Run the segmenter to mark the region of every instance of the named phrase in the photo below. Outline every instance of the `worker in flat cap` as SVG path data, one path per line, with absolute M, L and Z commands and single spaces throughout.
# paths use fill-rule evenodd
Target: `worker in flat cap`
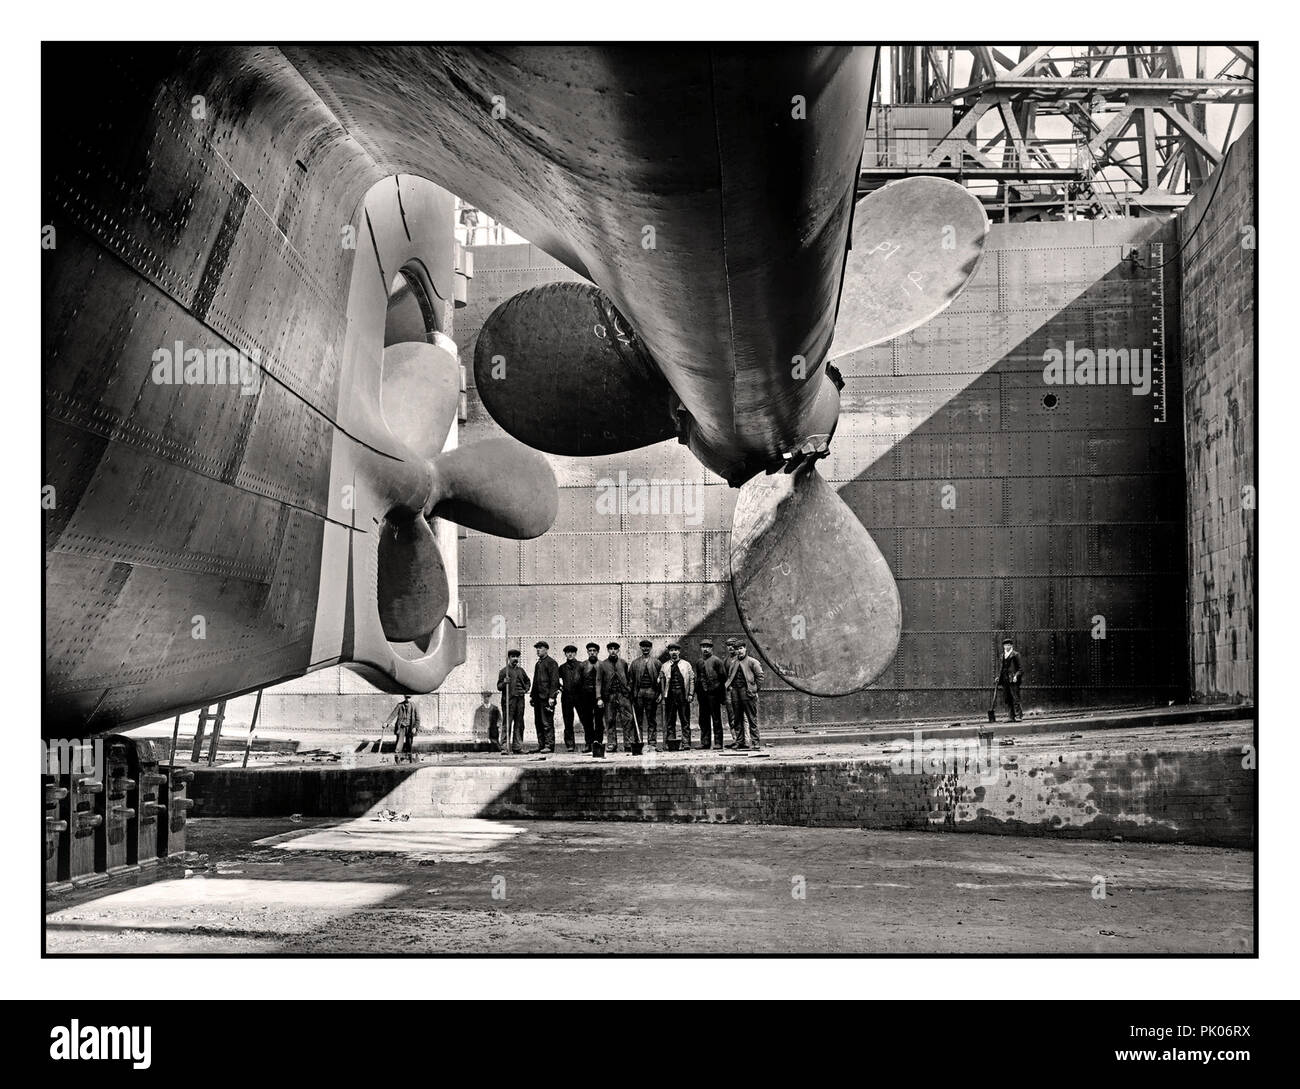
M 690 663 L 682 659 L 680 644 L 670 642 L 667 647 L 668 659 L 660 666 L 660 690 L 664 708 L 665 741 L 669 751 L 689 751 L 691 746 L 690 708 L 695 695 L 695 682 L 694 671 Z
M 579 663 L 579 672 L 574 698 L 575 708 L 582 726 L 584 741 L 583 753 L 592 752 L 597 739 L 604 745 L 603 710 L 596 706 L 596 685 L 599 662 L 599 644 L 590 641 L 585 647 L 587 658 Z
M 412 702 L 409 694 L 405 694 L 388 718 L 388 724 L 394 726 L 395 740 L 394 763 L 400 763 L 404 755 L 407 762 L 413 762 L 413 736 L 420 731 L 420 719 L 418 707 Z
M 652 642 L 648 638 L 639 641 L 640 657 L 632 662 L 628 672 L 631 679 L 633 708 L 640 736 L 639 740 L 649 745 L 652 751 L 657 751 L 658 706 L 662 699 L 659 680 L 659 663 L 651 658 Z M 634 750 L 634 754 L 640 755 L 639 744 Z
M 501 710 L 492 703 L 491 690 L 483 690 L 481 705 L 475 709 L 473 718 L 472 735 L 476 741 L 485 737 L 494 750 L 500 751 L 501 747 L 500 727 L 501 721 Z
M 618 752 L 619 731 L 622 730 L 624 749 L 639 753 L 641 748 L 641 740 L 631 705 L 631 683 L 627 664 L 619 658 L 620 643 L 610 641 L 607 645 L 607 658 L 599 663 L 597 674 L 597 709 L 603 713 L 603 723 L 611 743 L 608 752 Z M 606 749 L 603 743 L 593 746 L 593 756 L 602 756 Z
M 737 713 L 737 722 L 740 732 L 736 743 L 730 747 L 740 750 L 748 749 L 759 750 L 763 748 L 758 728 L 758 703 L 759 685 L 763 677 L 763 671 L 756 659 L 749 657 L 744 643 L 738 640 L 736 647 L 736 656 L 728 671 L 728 695 L 734 697 Z M 745 733 L 748 726 L 748 741 Z
M 570 752 L 576 751 L 574 727 L 574 719 L 579 680 L 582 664 L 577 659 L 577 647 L 573 643 L 562 648 L 566 659 L 559 664 L 560 701 L 563 724 L 563 738 L 566 749 Z
M 699 719 L 701 748 L 706 750 L 710 748 L 722 749 L 724 744 L 722 728 L 722 709 L 726 699 L 726 685 L 727 665 L 713 653 L 713 640 L 705 638 L 700 642 L 701 656 L 695 666 L 695 688 Z
M 507 665 L 499 671 L 497 689 L 501 692 L 503 719 L 500 750 L 503 754 L 522 753 L 524 728 L 523 722 L 525 697 L 531 687 L 527 672 L 519 665 L 521 652 L 517 649 L 510 649 L 507 654 Z
M 538 742 L 537 753 L 554 753 L 554 711 L 560 691 L 559 668 L 557 663 L 549 654 L 549 644 L 542 639 L 533 645 L 537 654 L 533 675 L 530 699 L 534 709 L 534 721 Z
M 1003 638 L 1001 645 L 1001 656 L 999 664 L 999 673 L 995 683 L 994 701 L 990 711 L 990 721 L 996 721 L 996 707 L 998 693 L 1004 693 L 1014 722 L 1023 718 L 1020 696 L 1020 689 L 1023 673 L 1021 661 L 1011 638 Z
M 724 663 L 728 679 L 725 684 L 725 703 L 731 740 L 726 748 L 735 748 L 740 738 L 740 726 L 739 721 L 741 717 L 736 698 L 729 679 L 732 674 L 732 669 L 737 658 L 737 649 L 738 641 L 732 637 L 728 637 L 725 642 L 727 656 Z

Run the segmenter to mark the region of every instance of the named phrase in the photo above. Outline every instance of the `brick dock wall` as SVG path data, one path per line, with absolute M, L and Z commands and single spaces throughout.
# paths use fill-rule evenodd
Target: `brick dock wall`
M 385 806 L 418 816 L 561 820 L 745 823 L 1106 838 L 1242 847 L 1254 844 L 1255 772 L 1246 768 L 1239 744 L 1189 750 L 1043 750 L 929 759 L 909 756 L 795 761 L 742 761 L 708 764 L 616 761 L 573 765 L 470 764 L 415 767 L 199 769 L 193 787 L 196 817 L 249 817 L 253 816 L 358 817 Z
M 1254 300 L 1256 282 L 1255 129 L 1253 124 L 1234 144 L 1219 170 L 1222 176 L 1208 184 L 1179 216 L 1182 363 L 1183 367 L 1188 538 L 1190 554 L 1190 667 L 1193 694 L 1202 702 L 1255 698 L 1255 571 L 1257 512 L 1255 505 L 1256 354 Z

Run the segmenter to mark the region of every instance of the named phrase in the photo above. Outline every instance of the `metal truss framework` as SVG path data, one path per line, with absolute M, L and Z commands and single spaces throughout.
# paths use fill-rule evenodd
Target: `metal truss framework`
M 1220 161 L 1237 132 L 1240 107 L 1255 102 L 1255 59 L 1253 47 L 1227 46 L 1231 58 L 1210 76 L 1207 70 L 1208 47 L 1196 47 L 1195 72 L 1186 71 L 1178 47 L 1167 44 L 1085 46 L 1025 45 L 1014 59 L 992 46 L 892 46 L 889 102 L 880 107 L 952 103 L 955 122 L 919 162 L 864 165 L 862 189 L 874 188 L 893 175 L 934 174 L 964 181 L 997 181 L 997 193 L 984 198 L 993 207 L 1002 205 L 1009 219 L 1064 212 L 1088 218 L 1121 215 L 1166 214 L 1186 204 Z M 1217 103 L 1233 107 L 1222 141 L 1214 142 L 1207 133 L 1206 108 Z M 1047 115 L 1067 120 L 1069 134 L 1039 135 L 1038 122 Z M 960 54 L 969 54 L 969 77 L 964 86 L 954 86 Z

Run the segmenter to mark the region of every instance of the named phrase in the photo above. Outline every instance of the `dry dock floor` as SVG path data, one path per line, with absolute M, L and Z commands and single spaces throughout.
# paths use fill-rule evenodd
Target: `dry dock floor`
M 416 817 L 393 823 L 363 817 L 352 820 L 198 818 L 188 828 L 194 860 L 47 897 L 45 946 L 50 954 L 188 953 L 192 954 L 817 953 L 945 954 L 956 953 L 1253 953 L 1254 855 L 1252 851 L 1181 845 L 791 826 L 515 821 Z

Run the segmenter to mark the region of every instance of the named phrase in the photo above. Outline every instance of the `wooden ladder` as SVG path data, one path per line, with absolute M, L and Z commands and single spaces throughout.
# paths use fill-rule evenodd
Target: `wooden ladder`
M 226 711 L 226 700 L 217 703 L 215 713 L 210 706 L 204 706 L 200 711 L 192 750 L 191 763 L 199 763 L 203 742 L 208 722 L 213 724 L 208 756 L 208 766 L 215 764 L 215 758 Z

